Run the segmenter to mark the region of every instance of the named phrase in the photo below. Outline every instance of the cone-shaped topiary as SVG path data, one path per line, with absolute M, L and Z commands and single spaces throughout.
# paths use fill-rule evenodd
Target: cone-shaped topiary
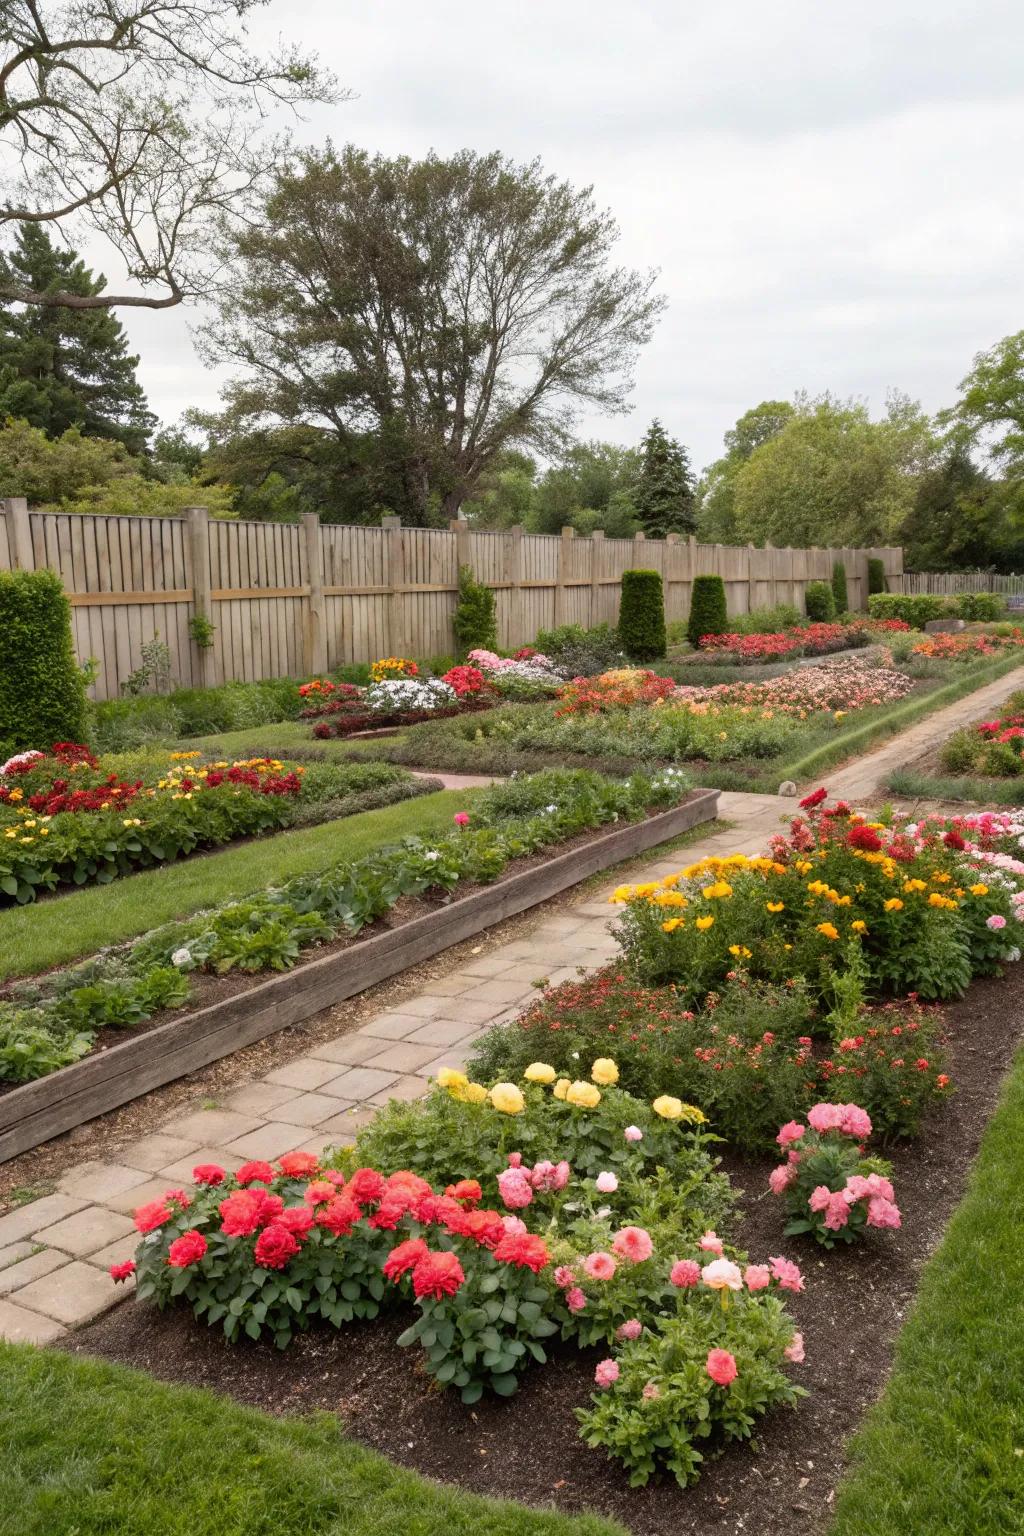
M 492 649 L 497 645 L 496 600 L 494 592 L 485 585 L 477 582 L 470 567 L 464 565 L 459 568 L 458 597 L 452 623 L 457 645 L 462 656 L 474 649 Z
M 833 590 L 830 584 L 824 581 L 813 581 L 807 584 L 805 595 L 805 603 L 807 618 L 813 622 L 829 622 L 836 618 L 836 604 Z
M 868 570 L 868 591 L 869 595 L 885 593 L 886 589 L 886 581 L 884 560 L 878 557 L 869 557 L 867 564 Z
M 727 633 L 728 622 L 725 587 L 722 578 L 717 575 L 699 575 L 694 578 L 692 589 L 690 612 L 687 627 L 687 640 L 696 649 L 703 635 Z
M 55 741 L 82 741 L 87 727 L 84 682 L 73 651 L 69 604 L 58 576 L 51 570 L 0 573 L 0 755 L 27 749 L 48 750 Z
M 664 656 L 666 649 L 666 633 L 662 577 L 656 570 L 626 570 L 622 576 L 618 631 L 621 645 L 629 658 L 638 661 L 650 661 Z
M 848 611 L 847 579 L 845 565 L 839 561 L 834 562 L 831 583 L 836 613 L 840 614 Z

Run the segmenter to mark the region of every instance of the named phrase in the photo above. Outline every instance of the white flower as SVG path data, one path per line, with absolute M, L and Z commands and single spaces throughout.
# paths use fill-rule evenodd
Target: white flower
M 1014 963 L 1019 961 L 1021 957 L 1021 951 L 1019 948 L 1015 947 L 1007 952 L 1004 958 L 1009 962 Z
M 175 967 L 181 967 L 190 964 L 192 960 L 191 951 L 186 947 L 181 947 L 172 953 L 171 962 Z
M 603 1206 L 596 1211 L 596 1217 L 599 1219 L 604 1219 L 611 1214 L 611 1207 Z
M 423 855 L 424 861 L 429 862 L 435 862 L 440 858 L 440 854 L 438 850 L 435 849 L 426 851 Z
M 545 808 L 548 813 L 553 813 L 557 812 L 558 808 L 557 804 L 550 804 Z

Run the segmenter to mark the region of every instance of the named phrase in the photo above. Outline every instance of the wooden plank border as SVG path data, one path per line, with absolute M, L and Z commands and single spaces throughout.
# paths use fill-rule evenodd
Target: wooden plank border
M 146 1093 L 358 993 L 515 914 L 540 903 L 609 866 L 635 856 L 717 816 L 718 790 L 696 790 L 680 805 L 636 823 L 631 823 L 448 905 L 256 985 L 233 997 L 187 1014 L 0 1097 L 0 1163 Z

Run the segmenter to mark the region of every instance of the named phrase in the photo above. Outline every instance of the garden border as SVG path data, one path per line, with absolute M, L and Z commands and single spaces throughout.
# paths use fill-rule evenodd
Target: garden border
M 697 788 L 680 805 L 615 830 L 428 913 L 256 985 L 235 996 L 178 1017 L 140 1035 L 20 1087 L 0 1098 L 0 1164 L 149 1091 L 308 1017 L 414 965 L 512 915 L 540 903 L 600 871 L 643 852 L 717 816 L 719 790 Z

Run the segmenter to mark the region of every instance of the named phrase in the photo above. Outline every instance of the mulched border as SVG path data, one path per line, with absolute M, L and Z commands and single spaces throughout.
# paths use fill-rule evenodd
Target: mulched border
M 876 1233 L 864 1244 L 828 1254 L 809 1241 L 781 1240 L 781 1210 L 764 1186 L 771 1162 L 726 1158 L 726 1169 L 745 1189 L 737 1238 L 757 1259 L 780 1250 L 802 1263 L 807 1292 L 787 1300 L 806 1341 L 807 1361 L 793 1376 L 812 1393 L 794 1412 L 782 1411 L 763 1421 L 758 1453 L 732 1446 L 688 1492 L 667 1481 L 631 1491 L 618 1466 L 580 1442 L 572 1410 L 588 1398 L 594 1361 L 606 1351 L 558 1348 L 550 1366 L 528 1373 L 518 1394 L 508 1401 L 485 1400 L 471 1410 L 434 1388 L 418 1367 L 415 1354 L 394 1344 L 404 1320 L 304 1334 L 285 1352 L 246 1341 L 232 1348 L 179 1309 L 165 1314 L 127 1303 L 69 1338 L 64 1347 L 143 1368 L 162 1379 L 210 1388 L 272 1413 L 337 1412 L 348 1434 L 413 1469 L 472 1491 L 570 1511 L 595 1510 L 617 1518 L 637 1536 L 692 1536 L 709 1531 L 821 1536 L 828 1524 L 847 1439 L 885 1384 L 895 1338 L 913 1299 L 919 1276 L 960 1198 L 985 1126 L 999 1096 L 1001 1078 L 1024 1034 L 1024 997 L 1018 989 L 995 977 L 973 984 L 965 998 L 948 1009 L 950 1069 L 959 1092 L 932 1114 L 922 1138 L 893 1152 L 895 1190 L 905 1221 L 899 1233 Z

